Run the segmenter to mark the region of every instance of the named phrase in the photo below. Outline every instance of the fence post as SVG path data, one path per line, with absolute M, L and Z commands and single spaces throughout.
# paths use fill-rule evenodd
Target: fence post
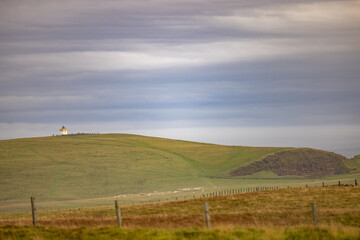
M 357 180 L 356 178 L 355 180 L 355 186 L 357 186 L 358 185 Z
M 207 229 L 211 229 L 211 225 L 210 220 L 209 210 L 208 203 L 206 202 L 204 202 L 204 209 L 205 221 Z
M 318 219 L 317 215 L 316 204 L 314 203 L 311 204 L 312 208 L 312 212 L 314 224 L 316 226 L 318 223 Z
M 338 182 L 338 186 L 340 187 L 341 186 L 341 182 L 339 180 Z
M 33 226 L 36 227 L 37 225 L 37 220 L 36 211 L 35 202 L 35 198 L 33 197 L 31 197 L 31 206 L 32 212 Z
M 115 206 L 117 218 L 117 223 L 118 227 L 122 227 L 122 221 L 121 214 L 118 202 L 118 200 L 115 200 Z

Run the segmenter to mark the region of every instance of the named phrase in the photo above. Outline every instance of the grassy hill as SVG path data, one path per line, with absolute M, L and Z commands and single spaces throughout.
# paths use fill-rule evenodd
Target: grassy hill
M 298 177 L 278 176 L 270 171 L 261 171 L 242 178 L 223 178 L 232 170 L 261 160 L 276 153 L 295 149 L 291 148 L 278 148 L 226 146 L 124 134 L 101 134 L 99 135 L 77 135 L 9 140 L 0 140 L 0 212 L 2 206 L 28 201 L 29 196 L 35 196 L 44 201 L 63 201 L 117 196 L 121 194 L 130 194 L 169 191 L 174 191 L 180 188 L 192 188 L 201 187 L 203 191 L 212 191 L 216 188 L 234 187 L 263 184 L 271 185 L 304 183 L 304 177 Z M 359 161 L 346 160 L 348 165 L 354 166 L 351 175 L 338 175 L 327 179 L 348 178 L 353 179 L 359 175 L 356 167 Z

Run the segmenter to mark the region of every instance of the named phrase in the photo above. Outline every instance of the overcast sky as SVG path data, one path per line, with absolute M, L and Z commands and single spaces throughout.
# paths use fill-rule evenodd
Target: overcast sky
M 80 0 L 74 1 L 34 0 L 30 1 L 0 0 L 0 138 L 5 139 L 58 134 L 59 127 L 66 126 L 70 133 L 83 132 L 123 132 L 232 145 L 313 147 L 337 152 L 350 157 L 360 152 L 360 1 L 264 0 L 188 0 L 102 1 Z

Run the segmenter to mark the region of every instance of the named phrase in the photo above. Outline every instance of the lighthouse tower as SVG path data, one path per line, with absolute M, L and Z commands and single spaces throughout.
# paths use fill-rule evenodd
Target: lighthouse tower
M 64 126 L 60 129 L 60 135 L 67 135 L 68 131 Z

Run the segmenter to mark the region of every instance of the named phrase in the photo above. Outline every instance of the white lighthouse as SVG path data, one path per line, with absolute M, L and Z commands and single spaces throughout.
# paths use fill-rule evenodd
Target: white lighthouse
M 67 135 L 68 131 L 64 126 L 60 129 L 60 135 Z

